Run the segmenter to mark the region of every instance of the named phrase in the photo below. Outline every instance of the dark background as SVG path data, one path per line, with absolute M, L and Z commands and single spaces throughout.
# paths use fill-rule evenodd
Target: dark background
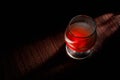
M 11 53 L 8 52 L 17 47 L 23 46 L 25 44 L 29 44 L 42 39 L 50 35 L 56 34 L 60 32 L 64 32 L 65 29 L 70 19 L 74 16 L 80 14 L 85 14 L 90 16 L 94 18 L 106 13 L 113 13 L 120 12 L 120 8 L 118 0 L 103 0 L 97 1 L 99 0 L 93 1 L 94 0 L 85 1 L 87 0 L 81 1 L 82 0 L 78 1 L 55 1 L 35 2 L 37 3 L 29 2 L 22 2 L 22 4 L 19 4 L 19 2 L 11 4 L 6 3 L 10 5 L 6 5 L 2 6 L 3 10 L 3 17 L 2 21 L 3 25 L 1 25 L 1 52 L 1 56 L 0 57 L 10 54 Z M 104 77 L 110 77 L 114 78 L 118 77 L 120 59 L 119 56 L 120 34 L 120 30 L 118 30 L 111 38 L 107 39 L 104 44 L 101 51 L 97 52 L 99 53 L 89 61 L 78 64 L 80 63 L 79 61 L 75 61 L 78 65 L 59 74 L 56 74 L 55 79 L 76 78 L 82 79 L 80 78 L 87 79 L 85 78 L 97 79 L 101 78 L 104 79 Z M 32 73 L 25 78 L 34 79 L 39 77 L 34 76 L 40 72 L 35 71 L 36 72 Z M 1 75 L 3 72 L 1 70 Z M 3 66 L 1 69 L 2 70 Z M 95 77 L 97 76 L 98 78 Z
M 72 17 L 76 15 L 83 14 L 88 15 L 94 18 L 106 13 L 112 13 L 119 12 L 120 10 L 119 5 L 119 1 L 108 0 L 102 1 L 103 0 L 93 1 L 85 0 L 81 0 L 79 1 L 48 1 L 32 3 L 33 2 L 18 2 L 11 4 L 10 5 L 8 1 L 3 7 L 2 5 L 3 11 L 3 24 L 1 27 L 2 41 L 5 41 L 7 45 L 11 43 L 13 44 L 11 45 L 20 45 L 23 43 L 28 43 L 37 39 L 43 37 L 47 35 L 53 34 L 59 31 L 64 31 L 69 21 Z M 21 44 L 18 44 L 19 43 Z

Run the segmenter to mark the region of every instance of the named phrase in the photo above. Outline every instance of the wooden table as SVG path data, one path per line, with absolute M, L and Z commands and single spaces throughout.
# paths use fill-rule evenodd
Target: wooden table
M 3 70 L 5 80 L 10 80 L 8 79 L 15 80 L 19 80 L 19 79 L 23 80 L 30 79 L 34 80 L 39 79 L 62 79 L 67 78 L 65 79 L 74 78 L 86 78 L 86 76 L 92 76 L 89 78 L 92 78 L 94 76 L 99 76 L 103 77 L 107 75 L 104 74 L 108 74 L 112 75 L 113 74 L 111 71 L 115 72 L 115 74 L 118 68 L 119 56 L 118 58 L 119 53 L 116 51 L 119 51 L 119 49 L 120 48 L 116 47 L 120 45 L 120 32 L 119 27 L 120 23 L 116 24 L 115 25 L 116 21 L 120 19 L 120 15 L 115 18 L 108 18 L 114 15 L 110 14 L 107 14 L 96 18 L 95 20 L 97 21 L 98 29 L 97 27 L 98 38 L 99 42 L 94 45 L 99 47 L 95 47 L 95 53 L 89 58 L 81 61 L 72 59 L 67 55 L 65 50 L 64 33 L 65 28 L 62 30 L 40 38 L 39 40 L 39 38 L 31 43 L 22 45 L 17 47 L 13 47 L 6 52 L 7 54 L 1 56 L 1 62 L 0 66 L 2 72 Z M 107 25 L 104 26 L 106 20 Z M 101 44 L 103 44 L 102 47 L 103 48 L 100 48 Z M 112 22 L 108 22 L 111 20 L 113 20 Z M 111 66 L 115 65 L 114 66 L 114 67 Z M 4 50 L 3 53 L 5 52 Z

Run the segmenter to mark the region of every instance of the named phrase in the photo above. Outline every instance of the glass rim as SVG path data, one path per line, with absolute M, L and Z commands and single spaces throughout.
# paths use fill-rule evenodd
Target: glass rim
M 96 33 L 96 28 L 97 28 L 95 20 L 91 17 L 86 15 L 78 15 L 74 16 L 69 22 L 68 27 L 67 29 L 69 33 L 70 32 L 70 35 L 71 33 L 74 37 L 79 38 L 87 38 L 91 36 L 95 33 Z M 83 16 L 91 19 L 94 24 L 92 25 L 94 25 L 94 29 L 89 35 L 84 37 L 76 36 L 70 31 L 70 28 L 71 23 L 75 17 L 79 17 L 77 16 Z

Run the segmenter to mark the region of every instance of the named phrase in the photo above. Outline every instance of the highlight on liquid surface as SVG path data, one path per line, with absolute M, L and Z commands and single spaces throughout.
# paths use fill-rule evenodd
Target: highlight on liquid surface
M 91 34 L 94 32 L 94 28 L 93 28 L 89 25 L 85 23 L 81 22 L 77 23 L 75 23 L 70 25 L 68 30 L 66 31 L 65 38 L 66 43 L 68 47 L 78 52 L 81 52 L 86 51 L 92 47 L 95 42 L 96 38 L 96 34 Z
M 74 35 L 72 36 L 79 37 L 87 37 L 91 34 L 93 33 L 93 28 L 89 27 L 91 26 L 87 24 L 82 22 L 81 23 L 79 22 L 80 23 L 75 23 L 70 25 L 70 30 L 69 28 L 70 32 Z

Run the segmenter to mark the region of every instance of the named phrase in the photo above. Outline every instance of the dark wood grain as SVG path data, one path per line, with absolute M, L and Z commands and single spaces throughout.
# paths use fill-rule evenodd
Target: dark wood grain
M 41 40 L 28 45 L 25 45 L 21 47 L 15 49 L 10 53 L 12 54 L 3 57 L 4 64 L 5 79 L 7 80 L 12 79 L 12 80 L 21 78 L 22 76 L 23 78 L 26 76 L 31 78 L 32 79 L 32 77 L 30 77 L 30 75 L 34 74 L 35 76 L 39 76 L 40 78 L 44 78 L 49 76 L 53 76 L 57 74 L 59 74 L 66 71 L 71 67 L 76 66 L 76 64 L 80 64 L 80 63 L 82 64 L 80 65 L 85 64 L 81 62 L 86 62 L 88 60 L 82 61 L 77 61 L 72 59 L 67 55 L 65 50 L 64 35 L 64 30 L 63 32 L 52 35 L 45 38 Z M 94 47 L 93 47 L 96 53 L 97 52 L 104 40 L 109 37 L 116 31 L 117 31 L 120 25 L 120 15 L 115 15 L 111 13 L 108 14 L 106 14 L 95 19 L 98 27 L 97 26 L 98 39 Z M 35 73 L 36 71 L 40 74 Z

